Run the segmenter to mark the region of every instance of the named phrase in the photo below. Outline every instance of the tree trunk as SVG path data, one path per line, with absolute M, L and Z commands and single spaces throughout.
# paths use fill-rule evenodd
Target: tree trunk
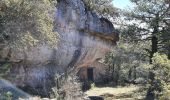
M 138 66 L 134 66 L 134 81 L 137 77 L 136 72 L 136 67 Z
M 115 65 L 113 64 L 111 75 L 111 80 L 114 80 L 115 78 L 114 74 L 115 76 Z
M 152 43 L 151 46 L 150 61 L 151 65 L 152 64 L 152 60 L 154 53 L 156 53 L 158 50 L 158 40 L 157 35 L 159 31 L 159 14 L 157 14 L 155 20 L 155 24 L 153 28 L 152 36 L 151 43 Z
M 155 75 L 152 71 L 149 71 L 149 77 L 151 86 L 149 88 L 147 92 L 147 94 L 145 100 L 155 100 L 155 95 L 154 91 L 155 89 L 154 85 Z
M 128 79 L 131 80 L 132 74 L 132 68 L 129 69 Z
M 170 48 L 168 48 L 168 58 L 170 61 Z
M 120 84 L 119 83 L 120 74 L 121 66 L 119 64 L 118 66 L 116 78 L 116 85 Z
M 150 60 L 150 64 L 152 64 L 152 60 L 154 53 L 156 53 L 158 50 L 158 39 L 157 35 L 159 32 L 159 21 L 160 17 L 159 19 L 159 13 L 158 13 L 155 18 L 155 20 L 153 28 L 152 37 L 151 41 L 152 45 L 151 45 Z M 145 100 L 155 100 L 155 92 L 154 94 L 155 89 L 154 85 L 155 77 L 155 72 L 154 74 L 153 69 L 151 69 L 149 73 L 149 76 L 151 88 L 150 86 L 147 92 L 147 96 L 145 97 L 149 98 Z
M 152 60 L 154 53 L 158 52 L 157 51 L 158 45 L 158 40 L 156 36 L 152 36 L 152 46 L 150 47 L 152 47 L 150 55 L 150 62 L 152 65 Z

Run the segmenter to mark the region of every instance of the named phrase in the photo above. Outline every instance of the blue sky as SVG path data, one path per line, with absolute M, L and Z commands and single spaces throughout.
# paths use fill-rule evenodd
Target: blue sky
M 129 0 L 113 0 L 113 4 L 115 7 L 123 9 L 123 8 L 127 8 L 127 6 L 132 6 L 132 5 Z

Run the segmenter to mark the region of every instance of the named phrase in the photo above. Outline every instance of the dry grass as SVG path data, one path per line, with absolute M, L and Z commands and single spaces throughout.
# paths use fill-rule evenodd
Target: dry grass
M 92 96 L 98 96 L 102 95 L 106 93 L 116 95 L 123 94 L 129 92 L 127 93 L 132 93 L 140 88 L 137 86 L 132 85 L 130 86 L 126 87 L 128 86 L 124 87 L 113 87 L 115 88 L 111 87 L 101 87 L 103 88 L 98 87 L 100 88 L 96 87 L 86 92 L 87 95 Z
M 131 86 L 119 87 L 121 86 L 117 87 L 105 87 L 99 88 L 101 87 L 96 87 L 86 92 L 87 95 L 90 96 L 101 96 L 105 98 L 105 100 L 142 100 L 143 96 L 138 95 L 134 95 L 138 92 L 139 92 L 142 87 L 138 86 L 130 85 Z

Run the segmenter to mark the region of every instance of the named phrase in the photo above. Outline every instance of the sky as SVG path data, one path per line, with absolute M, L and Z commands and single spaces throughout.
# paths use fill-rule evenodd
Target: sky
M 127 8 L 129 5 L 129 7 L 132 6 L 131 2 L 129 0 L 113 0 L 113 4 L 115 7 L 123 9 L 123 8 Z

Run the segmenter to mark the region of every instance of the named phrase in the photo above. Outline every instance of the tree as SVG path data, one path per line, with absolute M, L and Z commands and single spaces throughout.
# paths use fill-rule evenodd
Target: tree
M 151 64 L 149 69 L 151 69 L 153 73 L 152 80 L 149 81 L 150 86 L 149 87 L 147 95 L 147 99 L 152 100 L 155 98 L 157 99 L 161 97 L 162 95 L 163 97 L 161 98 L 165 97 L 169 97 L 165 95 L 170 92 L 170 87 L 169 89 L 170 83 L 169 85 L 170 73 L 170 61 L 166 55 L 165 54 L 155 53 L 152 59 L 153 63 L 152 61 L 152 64 Z M 162 100 L 166 100 L 165 99 L 162 99 Z M 170 99 L 166 99 L 167 100 L 168 100 Z
M 117 47 L 114 48 L 110 53 L 106 55 L 105 62 L 109 67 L 106 68 L 106 76 L 111 79 L 107 79 L 116 83 L 116 85 L 121 84 L 123 84 L 127 82 L 132 83 L 133 83 L 140 78 L 141 79 L 147 79 L 147 74 L 146 67 L 148 64 L 147 57 L 142 54 L 145 52 L 142 48 L 147 46 L 147 42 L 145 43 L 126 43 L 121 40 L 120 41 Z
M 169 17 L 170 11 L 170 6 L 167 2 L 166 0 L 131 0 L 132 4 L 133 2 L 135 6 L 130 12 L 125 12 L 126 18 L 132 22 L 134 22 L 126 25 L 124 26 L 127 26 L 125 32 L 129 33 L 130 35 L 127 36 L 131 37 L 132 41 L 136 40 L 137 41 L 149 41 L 150 43 L 150 48 L 146 48 L 144 49 L 148 52 L 147 56 L 148 55 L 150 59 L 150 65 L 151 63 L 153 67 L 154 65 L 155 64 L 154 57 L 155 59 L 154 54 L 157 52 L 162 52 L 167 51 L 169 42 L 168 44 L 169 39 L 168 32 L 169 23 L 167 19 Z M 148 90 L 147 97 L 151 100 L 155 98 L 155 94 L 154 91 L 161 90 L 157 88 L 162 85 L 158 83 L 161 83 L 156 79 L 155 78 L 157 75 L 154 70 L 154 67 L 151 68 L 149 69 L 150 73 L 149 71 L 150 86 Z M 164 38 L 162 37 L 166 37 L 166 39 Z
M 42 44 L 46 43 L 51 44 L 56 44 L 58 40 L 58 34 L 55 32 L 53 32 L 53 25 L 54 13 L 55 5 L 50 1 L 52 0 L 43 0 L 39 1 L 31 0 L 1 0 L 0 3 L 0 27 L 1 25 L 0 34 L 0 39 L 1 45 L 5 45 L 10 47 L 11 48 L 21 48 L 31 46 L 33 46 L 37 44 Z
M 118 8 L 115 8 L 112 3 L 113 0 L 83 0 L 84 3 L 86 7 L 86 10 L 94 11 L 99 15 L 103 17 L 110 18 L 112 18 L 114 16 L 118 16 Z
M 170 5 L 165 2 L 165 0 L 131 0 L 132 4 L 133 2 L 135 6 L 134 9 L 129 12 L 128 11 L 126 12 L 125 13 L 127 19 L 132 21 L 134 23 L 126 26 L 132 31 L 128 32 L 133 35 L 130 35 L 136 38 L 134 39 L 139 39 L 143 41 L 151 41 L 151 48 L 147 50 L 149 54 L 150 59 L 150 63 L 152 63 L 152 58 L 154 54 L 154 53 L 158 52 L 162 47 L 161 41 L 162 41 L 160 37 L 161 34 L 165 33 L 165 30 L 164 30 L 167 25 L 165 20 L 168 16 L 170 12 Z
M 168 59 L 170 59 L 170 39 L 169 41 L 170 37 L 170 33 L 169 35 L 170 29 L 170 16 L 169 14 L 169 19 L 165 19 L 164 21 L 166 25 L 163 29 L 163 31 L 160 37 L 163 50 L 164 51 L 165 51 L 168 56 Z
M 1 0 L 0 2 L 0 53 L 6 47 L 9 48 L 9 51 L 16 50 L 22 50 L 29 47 L 42 44 L 48 44 L 52 46 L 56 44 L 59 38 L 57 32 L 53 32 L 53 24 L 54 14 L 55 4 L 53 0 Z M 9 61 L 10 55 L 11 52 L 9 52 L 6 58 L 1 57 L 2 52 L 0 55 L 0 67 L 1 65 L 0 72 L 0 77 L 7 74 L 5 73 L 9 72 L 9 70 L 11 66 L 11 62 Z

